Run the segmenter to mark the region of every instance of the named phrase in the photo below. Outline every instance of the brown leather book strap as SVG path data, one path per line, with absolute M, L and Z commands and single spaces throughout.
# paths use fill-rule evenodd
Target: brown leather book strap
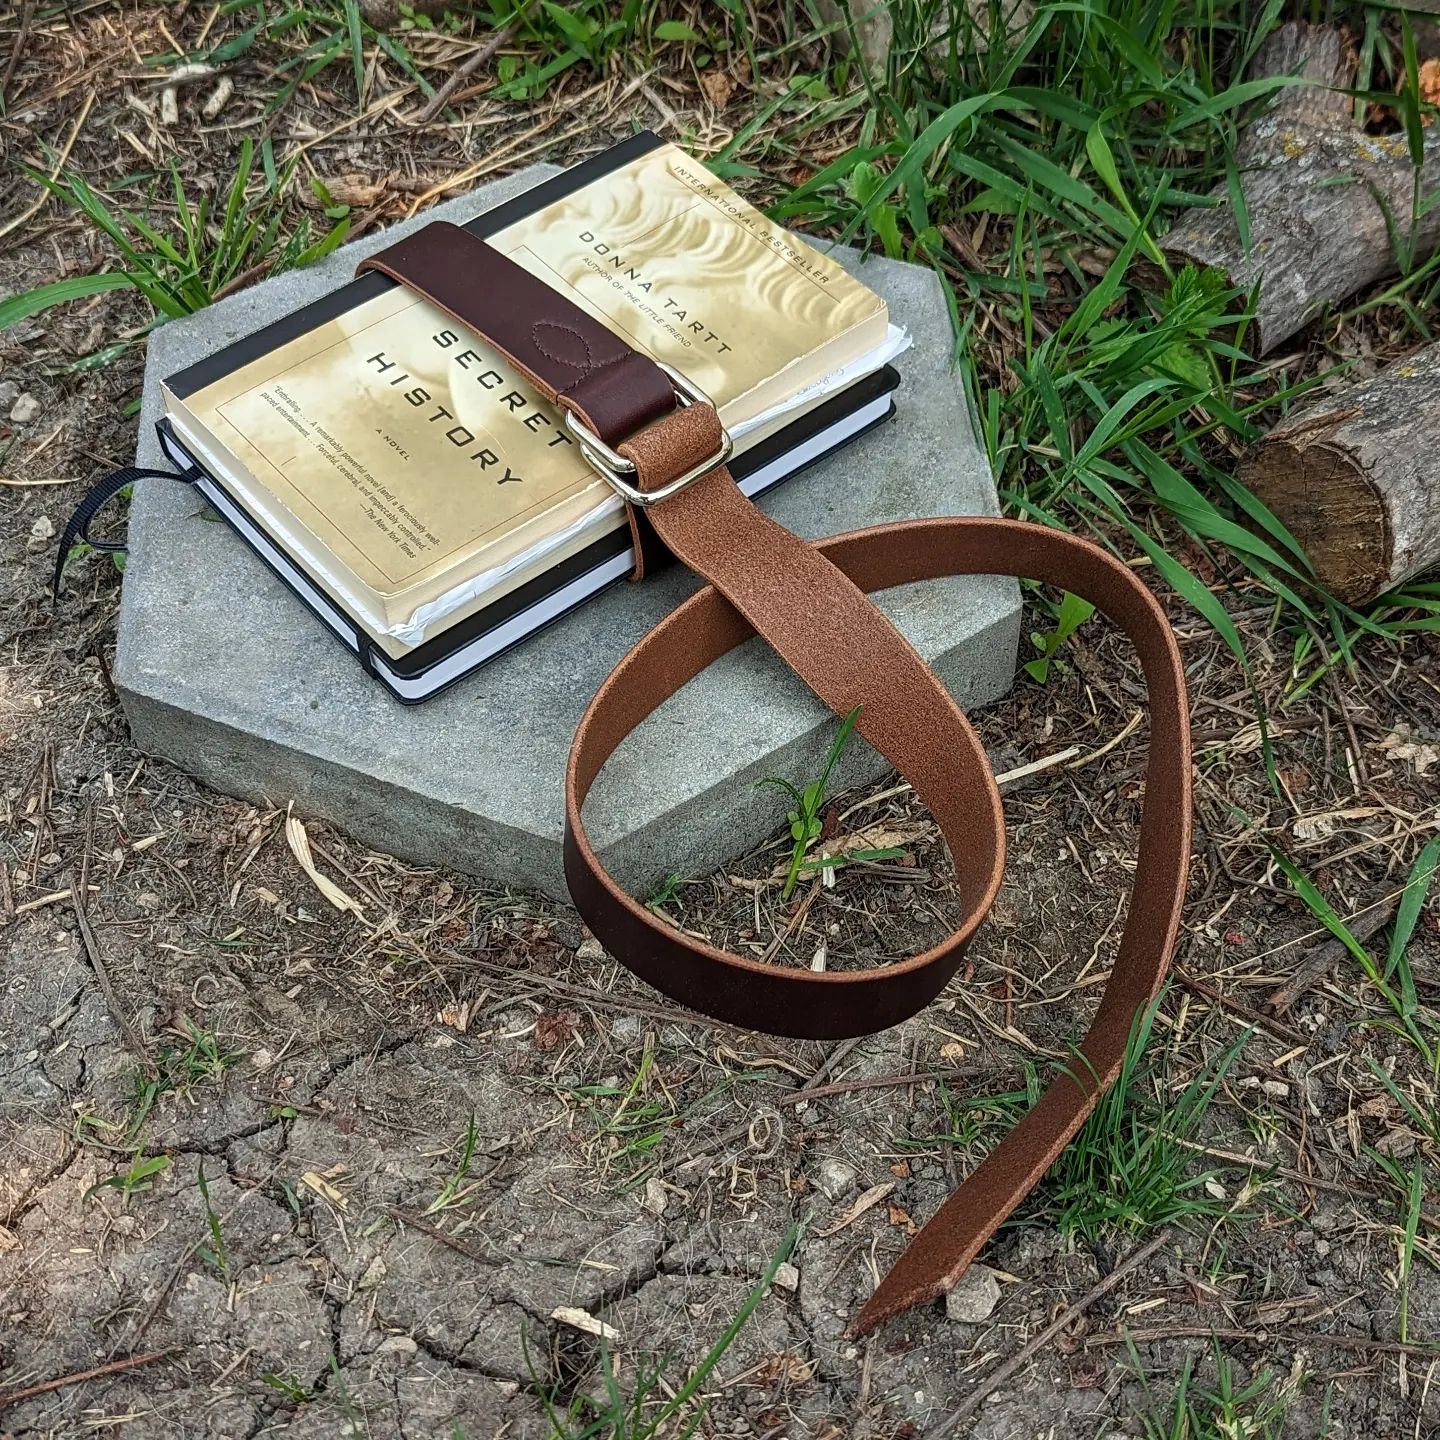
M 672 380 L 660 367 L 548 285 L 468 231 L 445 221 L 435 221 L 358 264 L 357 274 L 374 270 L 389 276 L 437 306 L 506 355 L 530 384 L 564 412 L 574 413 L 600 440 L 613 447 L 676 409 L 676 392 Z M 627 508 L 635 556 L 632 580 L 644 578 L 647 556 L 656 548 L 653 533 L 633 506 Z
M 625 966 L 677 1000 L 718 1018 L 772 1033 L 827 1039 L 875 1032 L 915 1014 L 950 980 L 999 888 L 1005 833 L 995 783 L 973 729 L 928 667 L 866 596 L 871 590 L 958 573 L 1004 573 L 1050 581 L 1095 602 L 1135 642 L 1150 691 L 1153 721 L 1139 857 L 1129 918 L 1100 1007 L 1074 1062 L 915 1239 L 855 1321 L 857 1334 L 948 1289 L 1062 1150 L 1118 1071 L 1135 1019 L 1159 987 L 1177 933 L 1186 884 L 1190 838 L 1190 762 L 1184 676 L 1172 632 L 1157 602 L 1122 563 L 1088 542 L 1039 526 L 989 519 L 922 520 L 857 532 L 809 545 L 768 518 L 746 500 L 722 465 L 646 512 L 674 553 L 711 582 L 646 636 L 612 671 L 581 719 L 567 768 L 565 866 L 572 899 L 596 936 Z M 582 823 L 583 802 L 601 768 L 633 727 L 708 664 L 758 632 L 839 715 L 861 707 L 857 729 L 901 771 L 933 813 L 954 859 L 965 916 L 955 933 L 929 951 L 864 973 L 793 971 L 715 949 L 666 924 L 614 884 L 589 842 Z M 531 278 L 465 231 L 433 226 L 361 266 L 385 271 L 432 300 L 510 357 L 546 397 L 578 414 L 631 468 L 635 488 L 653 495 L 715 453 L 722 434 L 713 406 L 681 402 L 665 372 L 626 348 L 559 294 Z M 579 335 L 588 367 L 576 380 L 576 349 L 557 359 L 548 336 Z M 607 388 L 608 373 L 635 382 L 632 396 Z M 671 388 L 663 409 L 651 370 Z

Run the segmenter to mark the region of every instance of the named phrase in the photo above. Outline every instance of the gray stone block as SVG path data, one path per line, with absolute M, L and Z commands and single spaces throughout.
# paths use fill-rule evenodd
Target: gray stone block
M 328 819 L 377 848 L 417 862 L 445 864 L 498 881 L 562 894 L 563 773 L 570 740 L 584 706 L 616 659 L 698 583 L 678 566 L 637 586 L 616 587 L 435 700 L 408 709 L 395 703 L 188 488 L 152 481 L 137 485 L 128 520 L 131 555 L 124 578 L 116 675 L 135 741 L 219 790 Z M 754 788 L 765 773 L 808 779 L 831 742 L 834 719 L 762 644 L 753 641 L 723 659 L 658 710 L 616 753 L 586 807 L 591 834 L 617 875 L 642 894 L 667 872 L 702 873 L 748 849 L 783 817 L 770 787 Z M 821 536 L 883 521 L 935 514 L 994 514 L 997 497 L 984 455 L 973 438 L 958 376 L 952 370 L 949 320 L 936 277 L 921 267 L 872 258 L 862 270 L 916 340 L 897 364 L 904 377 L 895 420 L 770 494 L 763 507 L 803 536 Z M 154 433 L 160 379 L 345 281 L 361 255 L 438 216 L 461 222 L 554 172 L 536 166 L 348 247 L 309 270 L 274 277 L 186 320 L 165 324 L 150 339 L 139 446 L 140 464 L 162 463 Z M 881 603 L 968 708 L 995 699 L 1013 679 L 1019 624 L 1019 590 L 1010 579 L 970 577 L 888 591 Z M 850 747 L 840 783 L 873 777 L 885 763 L 858 740 Z

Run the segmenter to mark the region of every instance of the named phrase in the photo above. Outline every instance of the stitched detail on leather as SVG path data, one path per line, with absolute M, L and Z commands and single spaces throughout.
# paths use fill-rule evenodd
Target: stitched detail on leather
M 553 362 L 580 371 L 582 379 L 592 373 L 597 367 L 589 341 L 578 329 L 562 323 L 541 319 L 532 323 L 530 339 L 537 351 Z M 539 337 L 539 333 L 542 328 L 559 330 L 574 337 L 585 349 L 585 363 L 555 353 L 546 347 Z
M 592 364 L 591 368 L 562 393 L 568 393 L 584 381 L 591 379 L 605 371 L 616 367 L 625 363 L 635 352 L 626 351 L 608 360 Z

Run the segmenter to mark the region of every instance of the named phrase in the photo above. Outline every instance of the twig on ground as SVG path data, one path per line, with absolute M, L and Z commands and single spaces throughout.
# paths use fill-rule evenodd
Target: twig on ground
M 783 944 L 802 924 L 821 889 L 821 882 L 818 874 L 810 888 L 800 903 L 795 909 L 782 930 L 777 931 L 762 957 L 762 963 L 768 963 L 773 960 Z
M 28 41 L 35 10 L 35 0 L 26 0 L 22 12 L 20 27 L 5 70 L 0 80 L 0 95 L 10 95 L 11 82 Z
M 828 1238 L 846 1229 L 862 1216 L 894 1192 L 896 1185 L 894 1179 L 873 1185 L 859 1196 L 837 1220 L 814 1232 L 817 1238 Z
M 1075 769 L 1099 757 L 1128 737 L 1141 717 L 1137 715 L 1129 725 L 1104 746 L 1088 755 L 1082 755 L 1079 746 L 1073 746 L 1012 769 L 995 773 L 995 783 L 1002 793 L 1018 785 L 1021 781 L 1058 767 Z M 867 795 L 840 815 L 838 822 L 842 825 L 858 811 L 913 792 L 910 782 L 903 781 L 878 793 Z
M 358 877 L 343 863 L 341 859 L 317 840 L 314 836 L 309 836 L 310 847 L 315 854 L 338 871 L 382 912 L 388 911 L 390 907 L 382 897 L 364 881 Z
M 16 916 L 27 914 L 50 905 L 64 902 L 73 898 L 73 891 L 67 887 L 55 892 L 16 904 L 13 911 Z
M 421 125 L 428 123 L 445 108 L 452 98 L 482 66 L 489 62 L 510 39 L 515 27 L 512 23 L 495 30 L 485 42 L 461 65 L 436 92 L 416 117 L 415 123 Z
M 1232 999 L 1213 987 L 1191 975 L 1183 967 L 1175 966 L 1171 970 L 1184 986 L 1221 1008 L 1231 1012 L 1252 1025 L 1262 1028 L 1293 1045 L 1309 1047 L 1309 1037 L 1274 1018 Z
M 186 1249 L 174 1264 L 155 1295 L 138 1322 L 128 1342 L 134 1344 L 142 1337 L 158 1316 L 181 1273 L 193 1257 L 194 1249 Z M 116 1349 L 121 1342 L 117 1340 Z
M 1354 1351 L 1408 1356 L 1429 1359 L 1440 1359 L 1440 1346 L 1377 1340 L 1362 1336 L 1340 1335 L 1294 1327 L 1268 1327 L 1256 1330 L 1199 1326 L 1159 1326 L 1085 1337 L 1083 1348 L 1103 1348 L 1129 1344 L 1191 1338 L 1219 1341 L 1244 1341 L 1262 1343 L 1278 1340 L 1299 1344 L 1315 1344 Z
M 1332 1180 L 1290 1167 L 1274 1164 L 1257 1156 L 1248 1156 L 1235 1151 L 1206 1145 L 1174 1135 L 1175 1143 L 1196 1153 L 1242 1167 L 1263 1170 L 1267 1175 L 1290 1181 L 1302 1187 L 1352 1197 L 1358 1192 L 1381 1197 L 1386 1192 L 1358 1177 L 1352 1177 L 1344 1181 Z M 1419 1217 L 1427 1224 L 1440 1231 L 1440 1215 L 1422 1208 Z
M 598 988 L 563 980 L 558 977 L 527 975 L 509 967 L 485 960 L 478 956 L 467 956 L 446 947 L 435 952 L 448 958 L 460 961 L 467 967 L 498 979 L 507 979 L 520 984 L 537 986 L 543 992 L 591 1004 L 605 1010 L 617 1010 L 625 1014 L 644 1015 L 665 1022 L 733 1033 L 745 1033 L 743 1029 L 701 1014 L 652 1003 L 636 996 L 611 994 Z
M 856 1048 L 866 1040 L 869 1036 L 857 1036 L 839 1042 L 829 1050 L 819 1067 L 812 1073 L 806 1083 L 807 1088 L 816 1086 L 840 1063 Z
M 538 151 L 557 151 L 567 140 L 593 131 L 593 122 L 587 118 L 558 135 L 549 135 L 556 123 L 555 115 L 551 112 L 507 145 L 502 145 L 491 151 L 482 159 L 431 186 L 414 199 L 404 218 L 411 218 L 441 196 L 460 187 L 471 187 L 483 177 L 502 168 L 511 169 Z M 603 88 L 605 81 L 574 98 L 572 113 L 578 111 L 583 101 L 595 90 Z M 524 142 L 545 135 L 523 150 L 517 148 Z
M 72 901 L 83 907 L 88 904 L 90 873 L 90 862 L 93 849 L 95 817 L 95 806 L 92 798 L 86 805 L 77 885 L 73 873 L 71 879 Z
M 1168 1232 L 1163 1232 L 1133 1252 L 1079 1300 L 1069 1307 L 978 1385 L 939 1427 L 929 1432 L 925 1440 L 941 1440 L 954 1433 L 958 1426 L 972 1415 L 992 1392 L 1003 1384 L 1078 1317 L 1154 1254 L 1169 1238 Z
M 1137 710 L 1123 728 L 1099 747 L 1080 756 L 1067 765 L 1066 769 L 1079 769 L 1094 763 L 1126 740 L 1139 726 L 1144 716 L 1144 711 Z
M 858 1091 L 953 1080 L 974 1080 L 976 1071 L 954 1068 L 943 1070 L 918 1070 L 878 1077 L 863 1078 L 800 1090 L 776 1102 L 788 1106 L 800 1105 L 815 1100 Z
M 173 1348 L 132 1356 L 105 1364 L 85 1371 L 75 1372 L 0 1395 L 0 1410 L 29 1399 L 66 1387 L 147 1365 L 179 1353 L 178 1348 Z
M 147 1079 L 152 1081 L 158 1079 L 159 1073 L 157 1065 L 123 1009 L 105 965 L 99 945 L 89 921 L 82 892 L 72 875 L 69 888 L 71 903 L 90 964 L 99 982 L 109 1010 L 126 1044 L 135 1055 Z
M 109 662 L 105 656 L 105 648 L 100 645 L 92 645 L 91 653 L 95 658 L 95 667 L 99 672 L 99 677 L 111 704 L 115 707 L 115 713 L 120 714 L 120 693 L 115 686 L 115 677 L 109 671 Z
M 87 97 L 65 144 L 51 171 L 49 178 L 52 182 L 58 178 L 68 161 L 79 135 L 85 124 L 98 92 L 92 90 Z M 51 196 L 50 190 L 42 188 L 39 196 L 34 203 L 0 230 L 0 240 L 23 226 L 42 209 Z
M 387 1204 L 384 1209 L 395 1220 L 438 1241 L 469 1259 L 478 1263 L 492 1266 L 506 1264 L 509 1257 L 489 1255 L 465 1241 L 445 1231 L 414 1212 Z
M 213 301 L 218 302 L 244 289 L 266 277 L 278 257 L 272 252 L 227 282 L 214 292 Z
M 950 1080 L 970 1080 L 975 1077 L 973 1071 L 954 1069 L 938 1071 L 911 1071 L 887 1076 L 863 1078 L 820 1086 L 810 1086 L 790 1092 L 768 1103 L 778 1107 L 794 1108 L 814 1100 L 860 1091 Z M 734 1141 L 748 1135 L 754 1120 L 745 1120 L 684 1156 L 661 1162 L 654 1173 L 688 1168 Z
M 195 1244 L 183 1251 L 161 1283 L 156 1293 L 128 1337 L 128 1344 L 134 1347 L 158 1317 L 175 1285 L 187 1266 L 195 1257 L 204 1241 L 197 1240 Z M 235 1214 L 261 1192 L 256 1188 L 243 1190 L 234 1204 L 219 1217 L 221 1225 L 227 1224 Z M 113 1356 L 126 1339 L 118 1337 L 110 1352 Z
M 998 774 L 995 777 L 997 787 L 1003 794 L 1021 782 L 1059 766 L 1067 766 L 1072 762 L 1079 764 L 1077 758 L 1082 753 L 1079 745 L 1073 745 L 1063 750 Z
M 1332 936 L 1318 945 L 1302 963 L 1294 976 L 1283 986 L 1272 993 L 1266 1003 L 1277 1014 L 1282 1014 L 1327 973 L 1329 969 L 1348 953 L 1345 944 L 1337 937 Z M 1402 898 L 1398 895 L 1346 922 L 1356 942 L 1363 945 L 1391 922 Z

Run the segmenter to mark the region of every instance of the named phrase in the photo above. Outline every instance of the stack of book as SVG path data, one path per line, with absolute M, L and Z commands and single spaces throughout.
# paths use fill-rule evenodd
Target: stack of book
M 632 571 L 635 557 L 622 503 L 582 455 L 559 416 L 490 346 L 409 290 L 369 273 L 165 381 L 161 443 L 217 510 L 371 673 L 403 702 L 428 698 Z M 881 299 L 834 261 L 771 222 L 686 153 L 643 133 L 482 215 L 466 227 L 711 396 L 736 445 L 730 471 L 746 494 L 760 494 L 890 416 L 898 377 L 888 363 L 906 344 Z

